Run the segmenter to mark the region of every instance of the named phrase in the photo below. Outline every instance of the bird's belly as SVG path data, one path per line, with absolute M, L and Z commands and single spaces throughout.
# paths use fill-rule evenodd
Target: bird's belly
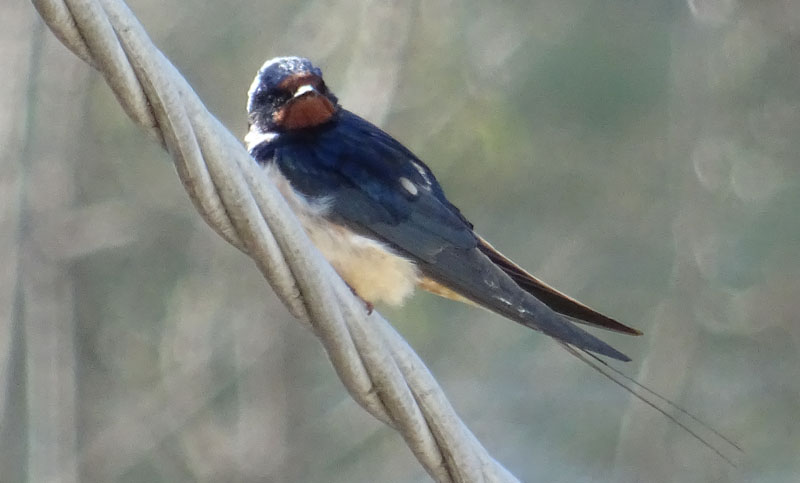
M 382 242 L 357 234 L 345 227 L 327 220 L 325 216 L 326 204 L 312 201 L 294 190 L 289 182 L 273 164 L 266 168 L 269 176 L 276 185 L 300 221 L 308 236 L 342 278 L 362 299 L 370 303 L 383 302 L 393 305 L 398 305 L 411 295 L 420 278 L 419 271 L 413 262 L 397 254 Z
M 384 302 L 394 305 L 400 305 L 413 291 L 419 278 L 418 270 L 414 263 L 396 254 L 382 243 L 356 234 L 339 225 L 325 221 L 319 224 L 315 223 L 305 227 L 310 238 L 340 275 L 361 298 L 371 303 Z

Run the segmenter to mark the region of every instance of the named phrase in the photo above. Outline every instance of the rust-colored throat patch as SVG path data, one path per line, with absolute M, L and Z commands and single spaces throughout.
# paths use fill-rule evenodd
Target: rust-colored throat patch
M 292 93 L 296 96 L 289 99 L 283 107 L 275 112 L 274 122 L 279 126 L 287 130 L 301 129 L 314 127 L 329 121 L 335 113 L 335 106 L 328 97 L 319 91 L 325 88 L 322 79 L 312 74 L 299 74 L 287 78 L 279 86 L 284 90 Z
M 288 130 L 301 129 L 314 127 L 329 121 L 332 117 L 335 111 L 335 107 L 328 98 L 317 93 L 312 92 L 291 100 L 278 113 L 279 118 L 276 123 Z

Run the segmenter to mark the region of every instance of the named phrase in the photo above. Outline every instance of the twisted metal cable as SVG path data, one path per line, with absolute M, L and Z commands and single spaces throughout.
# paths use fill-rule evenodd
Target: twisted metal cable
M 323 344 L 336 371 L 353 398 L 372 415 L 397 430 L 428 473 L 439 482 L 518 481 L 493 459 L 458 417 L 429 371 L 398 333 L 377 312 L 369 313 L 313 246 L 279 193 L 249 156 L 239 141 L 210 113 L 177 70 L 152 43 L 128 7 L 120 0 L 31 0 L 54 34 L 75 54 L 101 72 L 128 115 L 160 142 L 172 156 L 180 179 L 201 216 L 222 237 L 252 258 L 290 312 L 310 326 Z

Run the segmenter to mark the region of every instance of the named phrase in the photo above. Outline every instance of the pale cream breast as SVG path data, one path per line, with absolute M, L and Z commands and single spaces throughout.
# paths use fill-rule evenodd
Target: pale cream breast
M 345 227 L 329 221 L 323 216 L 328 208 L 324 200 L 311 202 L 292 188 L 290 183 L 275 165 L 271 165 L 266 168 L 268 175 L 276 185 L 299 219 L 309 237 L 337 272 L 362 299 L 371 303 L 383 302 L 394 305 L 402 304 L 412 293 L 420 278 L 419 270 L 413 262 L 395 253 L 391 248 L 380 242 L 354 233 Z

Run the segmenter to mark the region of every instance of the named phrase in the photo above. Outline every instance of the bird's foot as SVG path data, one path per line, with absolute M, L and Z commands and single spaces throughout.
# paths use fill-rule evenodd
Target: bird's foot
M 353 294 L 354 295 L 360 300 L 364 303 L 368 315 L 372 314 L 374 310 L 374 305 L 370 302 L 362 298 L 354 288 L 348 284 L 347 284 Z

